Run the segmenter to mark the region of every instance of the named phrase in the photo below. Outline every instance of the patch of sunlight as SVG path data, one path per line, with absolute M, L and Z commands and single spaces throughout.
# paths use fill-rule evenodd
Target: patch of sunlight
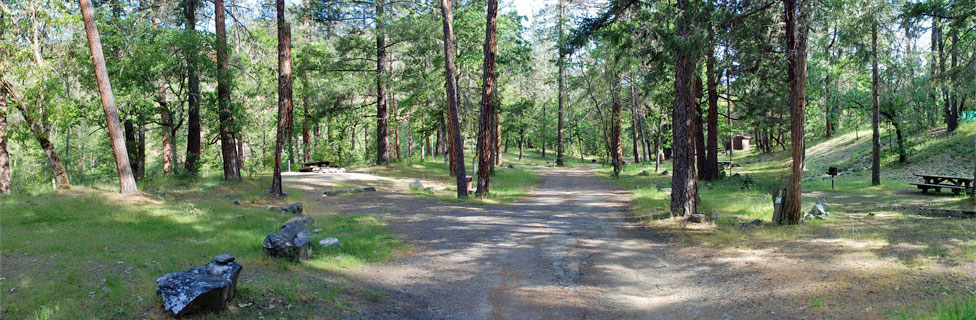
M 853 239 L 833 238 L 835 239 L 813 239 L 807 240 L 808 243 L 813 244 L 820 244 L 852 250 L 866 250 L 879 249 L 889 244 L 887 240 L 871 239 L 857 240 Z

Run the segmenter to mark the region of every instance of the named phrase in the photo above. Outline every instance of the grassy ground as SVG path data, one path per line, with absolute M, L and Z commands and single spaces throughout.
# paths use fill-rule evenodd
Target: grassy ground
M 491 177 L 491 191 L 489 196 L 482 200 L 472 195 L 464 199 L 456 199 L 455 178 L 450 176 L 447 166 L 441 157 L 430 158 L 423 162 L 418 159 L 406 160 L 386 166 L 376 166 L 357 168 L 352 171 L 400 179 L 430 181 L 424 187 L 431 187 L 431 191 L 413 190 L 413 194 L 424 197 L 430 197 L 446 201 L 458 201 L 479 204 L 506 204 L 519 199 L 528 194 L 540 181 L 533 168 L 551 166 L 555 157 L 549 153 L 545 159 L 537 150 L 526 150 L 520 160 L 516 149 L 515 153 L 503 153 L 503 166 L 497 166 Z M 572 166 L 582 164 L 577 159 L 567 159 L 566 164 Z M 466 169 L 467 176 L 472 176 L 471 159 L 468 159 Z M 476 187 L 476 179 L 472 183 L 472 187 Z
M 220 253 L 233 253 L 244 267 L 238 285 L 238 296 L 226 312 L 203 318 L 257 318 L 261 316 L 294 318 L 335 317 L 356 309 L 356 302 L 382 298 L 368 288 L 359 288 L 342 274 L 344 270 L 391 258 L 408 249 L 373 216 L 335 216 L 306 200 L 305 215 L 314 218 L 323 232 L 314 234 L 314 240 L 332 236 L 339 238 L 341 245 L 338 249 L 316 250 L 312 259 L 297 264 L 272 260 L 263 255 L 261 245 L 266 233 L 274 231 L 291 216 L 265 210 L 264 189 L 267 181 L 251 181 L 230 185 L 204 179 L 192 182 L 173 180 L 140 186 L 147 194 L 139 197 L 120 197 L 114 193 L 79 187 L 70 191 L 0 198 L 2 269 L 0 273 L 0 298 L 3 318 L 24 319 L 127 318 L 168 318 L 161 310 L 154 280 L 165 273 L 185 270 L 204 264 Z M 288 201 L 302 202 L 303 192 L 293 192 Z M 235 198 L 242 205 L 233 205 Z
M 670 175 L 655 174 L 653 164 L 628 164 L 619 178 L 611 178 L 621 187 L 632 191 L 634 213 L 645 221 L 648 227 L 684 243 L 726 253 L 741 250 L 806 250 L 824 243 L 821 259 L 833 259 L 840 255 L 855 255 L 866 263 L 879 265 L 884 270 L 895 271 L 891 277 L 876 281 L 928 283 L 911 289 L 919 292 L 914 301 L 904 301 L 905 308 L 888 310 L 888 315 L 897 318 L 973 319 L 976 307 L 976 219 L 957 219 L 919 215 L 918 207 L 956 208 L 976 210 L 972 201 L 965 196 L 941 195 L 923 195 L 907 182 L 915 181 L 914 173 L 951 174 L 967 176 L 972 174 L 973 142 L 976 137 L 976 126 L 969 124 L 949 138 L 942 132 L 935 131 L 921 135 L 912 141 L 913 150 L 908 163 L 898 163 L 896 154 L 888 154 L 883 165 L 882 186 L 870 186 L 870 170 L 864 168 L 865 149 L 870 137 L 855 139 L 853 132 L 814 144 L 807 151 L 808 171 L 805 175 L 803 207 L 810 208 L 818 201 L 827 202 L 831 216 L 826 220 L 808 220 L 800 226 L 769 227 L 772 211 L 772 191 L 787 185 L 788 154 L 782 153 L 766 155 L 736 154 L 735 161 L 743 166 L 734 170 L 739 176 L 712 182 L 700 182 L 700 212 L 708 214 L 720 213 L 718 218 L 705 225 L 687 225 L 670 218 L 668 194 L 660 189 L 670 187 Z M 830 166 L 837 166 L 843 174 L 836 178 L 834 191 L 828 176 L 822 173 Z M 745 222 L 760 218 L 766 226 L 745 229 L 734 218 Z M 928 291 L 941 292 L 942 297 L 926 303 Z M 937 283 L 928 280 L 937 275 L 948 279 Z M 609 179 L 610 167 L 597 169 Z M 670 162 L 659 170 L 670 170 Z M 958 318 L 963 313 L 969 318 Z

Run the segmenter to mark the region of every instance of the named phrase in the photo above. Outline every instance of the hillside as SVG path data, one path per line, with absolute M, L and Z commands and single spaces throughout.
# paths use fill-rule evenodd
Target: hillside
M 889 135 L 882 129 L 882 183 L 888 183 L 895 181 L 906 183 L 918 181 L 912 174 L 920 173 L 960 176 L 973 176 L 973 162 L 976 158 L 976 123 L 970 122 L 961 126 L 954 134 L 948 135 L 943 127 L 907 136 L 908 157 L 906 163 L 899 163 L 893 134 Z M 825 175 L 829 167 L 837 167 L 840 173 L 836 181 L 870 180 L 871 160 L 871 129 L 861 129 L 857 132 L 852 131 L 836 135 L 829 139 L 819 139 L 812 141 L 807 149 L 807 179 L 816 179 Z M 782 163 L 785 170 L 789 159 L 789 152 L 777 151 L 772 154 L 748 156 L 740 160 L 744 163 L 756 163 L 761 162 L 765 164 Z

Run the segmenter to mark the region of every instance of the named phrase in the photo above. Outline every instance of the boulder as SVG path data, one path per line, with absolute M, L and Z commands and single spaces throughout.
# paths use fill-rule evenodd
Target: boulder
M 412 190 L 423 190 L 424 188 L 423 184 L 418 180 L 415 181 L 409 184 L 409 188 Z
M 233 203 L 235 205 L 239 205 L 242 203 L 238 200 L 234 200 Z
M 667 175 L 670 173 L 666 170 L 662 172 L 659 174 L 663 176 L 665 175 Z
M 707 221 L 709 217 L 703 214 L 699 214 L 695 213 L 697 214 L 692 214 L 689 218 L 688 216 L 688 221 L 695 223 L 703 223 Z
M 177 272 L 169 273 L 157 279 L 158 288 L 157 293 L 161 295 L 163 306 L 166 311 L 170 312 L 172 316 L 179 317 L 203 311 L 217 311 L 225 309 L 229 301 L 234 297 L 236 290 L 236 285 L 242 266 L 234 261 L 234 257 L 229 254 L 220 254 L 213 261 L 203 266 L 197 267 L 185 272 Z
M 507 168 L 511 169 L 515 169 L 515 165 L 510 163 L 507 166 Z
M 280 211 L 283 213 L 291 213 L 300 215 L 303 214 L 303 207 L 301 202 L 297 203 L 290 204 L 281 208 Z
M 307 217 L 295 217 L 287 221 L 278 233 L 268 233 L 263 243 L 263 250 L 267 255 L 277 258 L 285 258 L 291 261 L 296 261 L 308 258 L 312 252 L 312 246 L 309 240 L 312 233 L 307 229 L 312 227 L 313 223 L 312 219 Z
M 823 201 L 818 201 L 811 209 L 804 218 L 812 218 L 821 219 L 821 220 L 825 219 L 829 216 L 829 212 L 827 210 L 827 206 Z

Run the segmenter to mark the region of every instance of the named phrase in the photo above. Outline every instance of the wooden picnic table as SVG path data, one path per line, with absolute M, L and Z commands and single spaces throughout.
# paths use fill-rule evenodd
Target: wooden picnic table
M 974 188 L 974 179 L 970 177 L 960 177 L 923 174 L 913 174 L 916 176 L 921 177 L 924 181 L 924 183 L 910 183 L 925 192 L 933 188 L 936 192 L 940 192 L 942 188 L 950 190 L 957 195 L 961 192 L 972 193 Z

